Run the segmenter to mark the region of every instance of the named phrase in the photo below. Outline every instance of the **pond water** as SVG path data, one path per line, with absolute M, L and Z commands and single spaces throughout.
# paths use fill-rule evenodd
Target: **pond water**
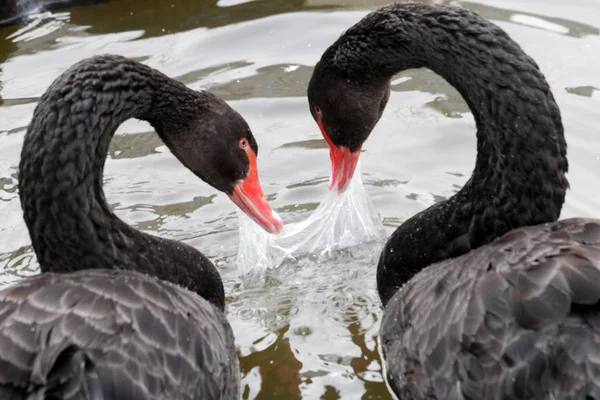
M 54 78 L 79 59 L 102 53 L 115 53 L 137 59 L 196 89 L 208 89 L 225 99 L 248 120 L 260 146 L 259 163 L 261 183 L 272 205 L 286 222 L 305 220 L 326 196 L 330 169 L 328 149 L 307 108 L 306 88 L 313 66 L 327 46 L 368 12 L 388 2 L 377 0 L 236 0 L 202 1 L 116 0 L 96 5 L 37 15 L 19 25 L 0 28 L 0 283 L 5 284 L 38 271 L 18 200 L 16 173 L 23 136 L 39 98 Z M 113 140 L 105 169 L 105 189 L 108 200 L 121 218 L 144 231 L 186 242 L 204 252 L 218 266 L 227 290 L 227 316 L 235 332 L 243 377 L 243 399 L 391 399 L 382 376 L 377 336 L 382 309 L 374 286 L 378 247 L 361 253 L 339 254 L 327 260 L 298 260 L 268 274 L 263 284 L 243 284 L 236 263 L 239 219 L 230 199 L 200 181 L 171 155 L 147 123 L 133 120 L 123 123 Z M 361 169 L 364 186 L 389 235 L 395 227 L 424 208 L 453 194 L 468 180 L 475 158 L 475 128 L 472 116 L 458 93 L 439 77 L 426 70 L 413 70 L 397 75 L 386 111 L 364 148 Z M 600 216 L 600 20 L 600 3 L 594 0 L 486 0 L 454 3 L 478 11 L 507 30 L 538 63 L 546 75 L 562 111 L 569 150 L 571 188 L 561 217 Z

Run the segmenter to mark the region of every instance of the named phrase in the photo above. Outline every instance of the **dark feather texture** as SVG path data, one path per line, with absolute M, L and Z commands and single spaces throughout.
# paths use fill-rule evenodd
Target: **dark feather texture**
M 256 152 L 256 142 L 245 120 L 220 98 L 208 92 L 197 92 L 149 67 L 121 56 L 103 55 L 79 61 L 58 77 L 45 92 L 35 110 L 24 139 L 19 168 L 19 194 L 24 216 L 42 272 L 68 272 L 88 268 L 109 268 L 140 271 L 181 285 L 195 292 L 224 310 L 224 289 L 218 272 L 212 263 L 199 251 L 183 243 L 146 234 L 133 228 L 115 216 L 106 201 L 102 186 L 104 165 L 110 141 L 119 125 L 132 117 L 149 121 L 176 157 L 195 174 L 218 190 L 229 192 L 238 181 L 246 176 L 249 166 L 248 155 L 238 146 L 239 138 L 246 137 Z
M 411 68 L 426 67 L 440 75 L 459 91 L 472 111 L 477 127 L 477 157 L 473 175 L 461 190 L 449 200 L 435 204 L 402 224 L 390 238 L 382 253 L 377 270 L 378 290 L 384 305 L 401 285 L 422 269 L 435 262 L 464 254 L 470 250 L 489 243 L 500 235 L 518 227 L 554 221 L 559 217 L 568 186 L 566 148 L 559 108 L 542 73 L 535 62 L 502 29 L 475 13 L 458 7 L 418 3 L 400 3 L 384 7 L 368 15 L 352 27 L 327 49 L 316 66 L 307 90 L 312 113 L 315 106 L 320 108 L 326 133 L 334 144 L 352 149 L 360 147 L 367 139 L 385 107 L 391 79 L 395 73 Z
M 118 126 L 130 117 L 149 121 L 177 158 L 194 173 L 217 189 L 227 192 L 249 171 L 249 157 L 239 146 L 239 139 L 245 136 L 255 153 L 257 145 L 245 120 L 222 100 L 208 92 L 197 92 L 147 66 L 120 56 L 105 55 L 90 58 L 75 64 L 56 79 L 41 98 L 25 136 L 19 169 L 19 192 L 25 220 L 43 275 L 22 281 L 0 293 L 0 398 L 31 399 L 236 399 L 239 391 L 239 372 L 232 332 L 222 312 L 225 306 L 223 285 L 217 269 L 202 253 L 189 245 L 140 232 L 116 217 L 106 202 L 102 186 L 104 163 L 111 138 Z
M 236 399 L 239 375 L 232 331 L 222 313 L 215 307 L 192 292 L 149 276 L 127 271 L 96 270 L 61 274 L 47 273 L 24 280 L 0 292 L 0 398 L 5 399 L 127 400 L 138 399 Z
M 429 399 L 600 399 L 600 245 L 600 220 L 570 219 L 514 230 L 494 242 L 456 258 L 434 264 L 418 274 L 393 296 L 386 308 L 381 327 L 381 342 L 387 362 L 387 375 L 391 386 L 400 398 Z
M 471 109 L 477 125 L 477 158 L 472 177 L 456 195 L 427 209 L 402 224 L 389 239 L 381 255 L 377 270 L 378 291 L 385 307 L 381 336 L 390 387 L 403 399 L 600 399 L 600 221 L 579 219 L 557 222 L 568 189 L 566 147 L 560 112 L 544 76 L 533 59 L 500 28 L 476 13 L 457 7 L 435 4 L 399 3 L 372 12 L 348 30 L 325 51 L 315 69 L 308 88 L 309 106 L 334 146 L 357 150 L 363 145 L 383 112 L 392 75 L 405 69 L 425 67 L 439 74 L 459 91 Z

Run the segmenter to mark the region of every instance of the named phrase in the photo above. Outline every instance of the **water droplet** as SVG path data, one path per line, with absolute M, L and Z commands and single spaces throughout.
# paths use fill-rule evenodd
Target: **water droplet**
M 295 329 L 294 329 L 293 333 L 298 336 L 307 336 L 311 334 L 312 332 L 311 328 L 310 328 L 306 326 L 302 326 Z

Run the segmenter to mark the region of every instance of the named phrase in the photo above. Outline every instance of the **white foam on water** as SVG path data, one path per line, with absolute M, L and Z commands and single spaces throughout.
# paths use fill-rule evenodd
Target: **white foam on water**
M 260 274 L 288 262 L 297 263 L 300 258 L 310 256 L 312 262 L 319 262 L 335 257 L 336 253 L 370 243 L 381 243 L 387 238 L 383 225 L 363 185 L 360 175 L 360 161 L 350 184 L 344 193 L 329 192 L 327 196 L 306 220 L 298 222 L 286 224 L 282 232 L 277 235 L 267 233 L 242 212 L 238 210 L 239 224 L 239 242 L 237 258 L 238 271 L 242 276 L 256 273 Z

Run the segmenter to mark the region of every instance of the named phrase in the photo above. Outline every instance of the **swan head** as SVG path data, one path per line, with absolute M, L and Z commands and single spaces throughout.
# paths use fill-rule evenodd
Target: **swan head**
M 347 75 L 340 69 L 322 59 L 316 66 L 308 86 L 308 99 L 310 111 L 322 134 L 329 147 L 331 163 L 331 177 L 329 189 L 341 193 L 346 190 L 353 176 L 360 154 L 362 146 L 379 120 L 389 98 L 390 88 L 389 79 L 371 79 L 367 80 L 359 77 Z
M 205 182 L 228 195 L 235 204 L 254 221 L 269 233 L 278 234 L 283 228 L 284 224 L 267 201 L 260 183 L 257 164 L 258 146 L 249 126 L 243 117 L 222 100 L 209 92 L 198 92 L 198 99 L 191 100 L 177 110 L 173 110 L 168 122 L 155 127 L 175 156 L 188 168 Z

